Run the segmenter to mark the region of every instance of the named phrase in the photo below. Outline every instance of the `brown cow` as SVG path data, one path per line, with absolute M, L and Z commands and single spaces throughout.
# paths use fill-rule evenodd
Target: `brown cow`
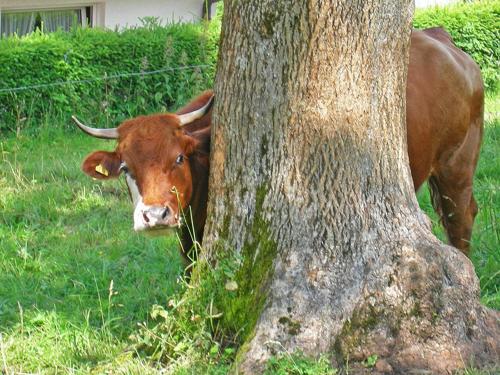
M 478 209 L 472 192 L 473 178 L 479 155 L 479 150 L 483 134 L 484 88 L 479 67 L 469 56 L 454 45 L 449 34 L 440 27 L 412 32 L 407 88 L 407 138 L 410 163 L 415 191 L 428 179 L 433 205 L 445 228 L 450 243 L 468 255 L 473 223 Z
M 208 190 L 208 173 L 209 163 L 211 107 L 213 96 L 212 91 L 207 91 L 175 114 L 159 114 L 139 117 L 126 121 L 114 129 L 94 129 L 86 126 L 73 117 L 78 126 L 85 132 L 96 137 L 106 139 L 118 139 L 118 144 L 114 152 L 96 151 L 87 156 L 82 165 L 82 170 L 91 177 L 98 179 L 116 178 L 123 172 L 134 207 L 134 230 L 157 234 L 167 233 L 173 228 L 181 227 L 182 254 L 188 261 L 194 240 L 201 241 L 206 217 L 206 209 Z M 191 206 L 191 214 L 186 210 Z M 183 219 L 188 222 L 181 225 Z
M 409 157 L 414 186 L 416 190 L 428 179 L 434 206 L 440 216 L 445 227 L 451 244 L 468 254 L 472 225 L 477 209 L 472 193 L 472 180 L 477 161 L 482 134 L 483 114 L 483 86 L 479 68 L 470 57 L 454 46 L 450 37 L 444 30 L 438 28 L 422 31 L 414 31 L 412 35 L 407 90 L 407 133 Z M 125 122 L 116 129 L 94 129 L 78 124 L 86 133 L 103 138 L 118 138 L 118 145 L 115 152 L 96 151 L 87 157 L 82 166 L 85 173 L 99 179 L 116 177 L 124 172 L 135 207 L 134 214 L 134 230 L 156 231 L 180 225 L 179 204 L 184 210 L 191 205 L 193 216 L 192 227 L 198 240 L 202 238 L 206 214 L 209 163 L 210 131 L 212 93 L 208 90 L 176 114 L 161 114 L 139 117 Z M 182 245 L 185 252 L 193 245 L 189 231 L 183 226 Z

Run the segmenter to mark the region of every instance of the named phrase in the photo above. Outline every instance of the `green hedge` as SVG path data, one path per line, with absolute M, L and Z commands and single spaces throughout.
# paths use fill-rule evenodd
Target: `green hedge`
M 141 114 L 172 109 L 183 103 L 198 92 L 212 86 L 215 68 L 220 27 L 220 11 L 217 19 L 209 23 L 160 25 L 153 18 L 146 21 L 144 26 L 119 32 L 100 29 L 76 29 L 68 33 L 60 32 L 46 35 L 37 33 L 21 38 L 13 37 L 0 40 L 0 130 L 24 128 L 36 128 L 44 118 L 58 117 L 68 124 L 70 115 L 74 113 L 95 124 L 112 126 L 127 118 Z M 413 26 L 420 28 L 443 26 L 450 32 L 456 44 L 470 54 L 481 66 L 487 89 L 491 91 L 498 91 L 500 50 L 500 0 L 485 0 L 478 2 L 454 5 L 443 8 L 430 8 L 416 11 Z M 209 67 L 169 71 L 155 74 L 121 78 L 111 78 L 117 74 L 152 71 L 170 67 L 207 65 Z M 67 81 L 85 81 L 83 82 L 6 93 L 3 89 Z
M 111 126 L 131 116 L 174 108 L 202 90 L 212 86 L 217 53 L 217 45 L 220 28 L 218 23 L 174 24 L 164 27 L 153 21 L 142 27 L 119 32 L 100 29 L 76 29 L 68 33 L 60 32 L 49 34 L 36 33 L 22 38 L 13 37 L 0 40 L 0 130 L 37 127 L 43 117 L 59 117 L 65 122 L 74 112 L 87 121 Z M 3 89 L 79 80 L 84 82 L 37 88 L 14 92 L 1 91 Z M 130 73 L 155 71 L 171 67 L 178 69 L 159 73 L 118 78 L 113 76 Z M 183 69 L 178 67 L 209 65 L 205 67 Z
M 497 92 L 499 88 L 500 36 L 500 0 L 483 0 L 472 2 L 466 2 L 444 7 L 434 7 L 416 11 L 414 19 L 414 26 L 420 29 L 438 26 L 443 26 L 451 35 L 456 45 L 469 54 L 480 65 L 487 90 Z

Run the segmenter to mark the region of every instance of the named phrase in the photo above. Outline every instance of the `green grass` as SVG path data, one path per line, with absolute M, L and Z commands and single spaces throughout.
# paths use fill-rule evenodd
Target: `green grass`
M 264 375 L 337 375 L 337 370 L 332 368 L 329 360 L 325 357 L 321 357 L 317 360 L 313 360 L 304 356 L 299 353 L 291 355 L 287 353 L 280 356 L 271 358 L 267 363 Z
M 105 182 L 92 181 L 80 171 L 80 163 L 87 153 L 96 149 L 112 149 L 113 143 L 98 140 L 45 123 L 36 135 L 5 136 L 0 142 L 0 366 L 5 372 L 78 373 L 117 373 L 152 374 L 157 372 L 154 365 L 131 351 L 130 335 L 138 332 L 138 322 L 148 322 L 152 305 L 157 304 L 165 306 L 170 297 L 179 290 L 177 280 L 181 267 L 175 238 L 150 238 L 137 235 L 132 231 L 131 208 L 123 181 Z M 474 230 L 472 259 L 481 282 L 483 304 L 500 310 L 500 229 L 499 225 L 500 199 L 500 122 L 498 114 L 498 97 L 488 98 L 488 119 L 480 161 L 475 181 L 475 191 L 480 210 Z M 296 357 L 270 363 L 268 373 L 305 373 L 315 366 L 323 366 L 321 362 L 309 365 L 306 359 Z M 220 364 L 217 352 L 213 361 L 194 368 L 192 363 L 176 363 L 176 373 L 225 373 L 228 365 L 227 360 Z M 445 238 L 431 207 L 426 188 L 419 192 L 419 202 L 434 221 L 434 229 L 439 237 Z M 325 374 L 332 370 L 325 366 Z
M 176 279 L 181 269 L 175 238 L 147 238 L 137 235 L 131 230 L 130 207 L 126 190 L 119 181 L 112 183 L 98 183 L 84 176 L 80 169 L 80 163 L 88 151 L 98 148 L 111 148 L 111 144 L 77 134 L 44 128 L 35 138 L 22 134 L 19 138 L 9 137 L 0 142 L 0 294 L 0 331 L 2 335 L 1 348 L 5 356 L 5 362 L 0 355 L 0 367 L 26 372 L 45 371 L 49 373 L 86 372 L 100 363 L 114 359 L 129 345 L 128 336 L 135 331 L 138 322 L 147 321 L 152 304 L 165 304 L 167 297 L 176 290 Z

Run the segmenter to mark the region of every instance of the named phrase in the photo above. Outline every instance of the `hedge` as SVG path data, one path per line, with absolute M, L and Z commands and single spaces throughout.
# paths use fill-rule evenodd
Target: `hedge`
M 465 2 L 443 7 L 433 7 L 416 11 L 414 19 L 414 27 L 421 29 L 437 26 L 443 26 L 451 35 L 456 45 L 466 52 L 480 65 L 487 90 L 491 92 L 497 92 L 499 88 L 500 36 L 500 0 L 483 0 L 472 2 Z
M 141 114 L 174 109 L 198 92 L 212 86 L 215 68 L 220 27 L 220 12 L 219 17 L 210 23 L 161 25 L 154 19 L 146 20 L 144 26 L 119 32 L 100 29 L 76 29 L 68 33 L 58 32 L 51 34 L 34 33 L 24 38 L 11 37 L 0 40 L 0 130 L 26 128 L 36 128 L 44 118 L 58 117 L 65 123 L 69 123 L 69 116 L 74 113 L 87 121 L 102 126 L 113 126 L 127 118 Z M 481 66 L 487 90 L 497 92 L 499 79 L 500 0 L 484 0 L 480 2 L 459 4 L 446 7 L 417 10 L 414 20 L 414 27 L 420 28 L 443 26 L 450 32 L 456 44 L 470 54 Z M 203 67 L 168 71 L 155 74 L 116 78 L 115 75 L 139 72 L 149 72 L 166 68 L 189 67 L 207 65 Z M 41 87 L 23 91 L 12 92 L 3 90 L 12 88 L 37 85 Z M 84 82 L 45 87 L 46 83 L 83 81 Z
M 48 34 L 36 32 L 24 38 L 11 37 L 0 40 L 0 130 L 36 127 L 44 117 L 60 117 L 65 123 L 74 112 L 87 121 L 103 125 L 115 125 L 125 119 L 136 115 L 172 109 L 186 101 L 197 92 L 212 86 L 217 53 L 217 45 L 220 28 L 218 23 L 174 24 L 163 26 L 153 20 L 140 27 L 119 32 L 101 29 L 79 28 L 69 32 L 59 32 Z M 2 89 L 32 86 L 41 87 L 15 92 L 7 92 Z M 68 82 L 73 83 L 44 87 L 45 84 Z M 138 72 L 146 73 L 128 77 L 115 77 Z M 169 68 L 174 70 L 151 74 L 147 73 Z

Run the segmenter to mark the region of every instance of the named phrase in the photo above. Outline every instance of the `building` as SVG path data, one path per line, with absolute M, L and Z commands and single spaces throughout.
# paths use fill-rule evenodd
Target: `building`
M 140 1 L 134 0 L 0 0 L 0 35 L 4 36 L 13 34 L 24 35 L 42 27 L 44 31 L 51 32 L 61 28 L 67 30 L 76 25 L 95 27 L 104 27 L 112 29 L 137 26 L 142 24 L 141 18 L 153 16 L 158 17 L 164 22 L 190 22 L 198 20 L 205 16 L 209 18 L 212 11 L 214 0 L 144 0 Z M 207 11 L 207 2 L 211 5 Z

